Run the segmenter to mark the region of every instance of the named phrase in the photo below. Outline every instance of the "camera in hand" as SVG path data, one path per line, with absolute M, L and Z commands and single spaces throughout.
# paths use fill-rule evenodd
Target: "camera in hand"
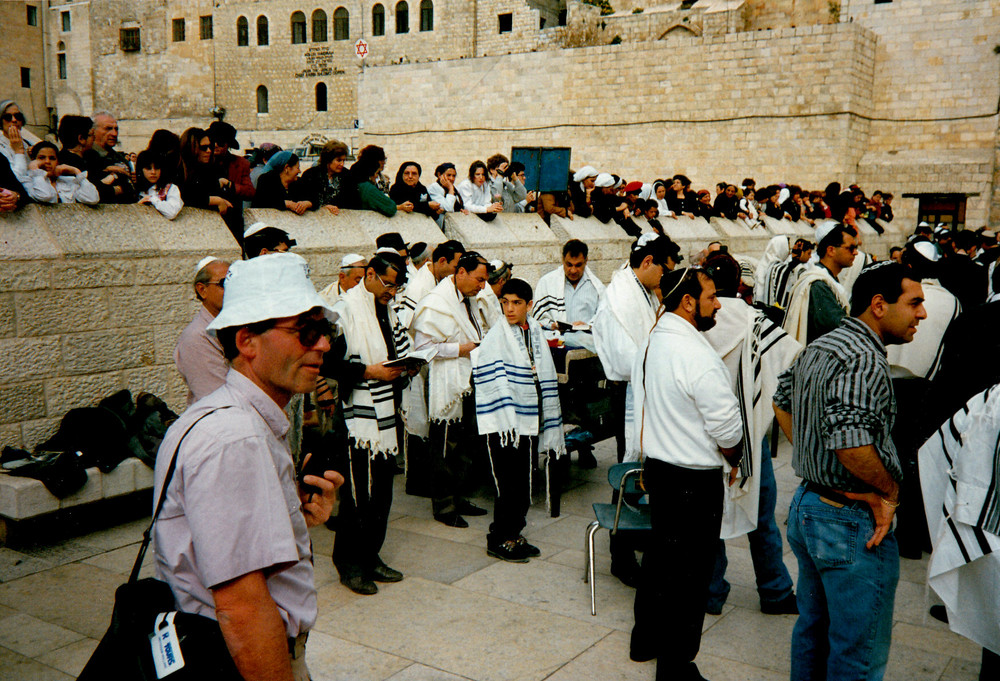
M 333 470 L 333 463 L 332 458 L 327 452 L 321 451 L 318 452 L 314 451 L 299 472 L 298 480 L 302 491 L 311 494 L 322 494 L 322 490 L 315 486 L 303 482 L 305 475 L 313 475 L 322 478 L 326 470 Z

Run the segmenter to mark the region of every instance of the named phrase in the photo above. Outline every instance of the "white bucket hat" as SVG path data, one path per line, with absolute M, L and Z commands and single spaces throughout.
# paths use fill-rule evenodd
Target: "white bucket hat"
M 250 324 L 262 321 L 296 316 L 317 307 L 322 308 L 326 317 L 332 321 L 336 319 L 333 310 L 317 292 L 309 277 L 309 268 L 305 259 L 295 253 L 272 253 L 248 260 L 235 262 L 230 266 L 225 282 L 225 290 L 222 309 L 206 329 L 213 334 L 220 329 Z

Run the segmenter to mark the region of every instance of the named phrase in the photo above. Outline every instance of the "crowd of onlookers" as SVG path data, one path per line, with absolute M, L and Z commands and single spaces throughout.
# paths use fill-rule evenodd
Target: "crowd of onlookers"
M 473 213 L 488 221 L 503 212 L 536 212 L 548 223 L 552 214 L 565 218 L 593 216 L 604 222 L 615 221 L 629 234 L 637 237 L 641 230 L 632 218 L 645 217 L 656 232 L 664 232 L 660 219 L 682 216 L 742 220 L 751 228 L 760 225 L 762 216 L 810 222 L 829 218 L 850 224 L 864 217 L 875 227 L 892 220 L 892 194 L 876 190 L 868 197 L 856 184 L 844 189 L 835 181 L 821 191 L 782 184 L 757 188 L 754 179 L 746 178 L 739 185 L 717 182 L 714 191 L 692 189 L 690 179 L 681 174 L 651 182 L 630 181 L 588 166 L 570 172 L 565 191 L 535 193 L 526 189 L 525 165 L 499 153 L 473 162 L 461 178 L 454 163 L 442 163 L 422 182 L 423 168 L 410 160 L 401 164 L 392 180 L 386 173 L 386 153 L 380 146 L 364 146 L 348 168 L 351 151 L 342 141 L 327 142 L 316 164 L 303 172 L 297 154 L 267 142 L 241 156 L 235 127 L 217 120 L 205 129 L 193 127 L 178 134 L 163 128 L 154 132 L 143 152 L 126 154 L 118 149 L 118 123 L 113 113 L 99 112 L 92 117 L 65 114 L 57 125 L 58 145 L 44 139 L 30 146 L 21 134 L 25 119 L 15 101 L 0 102 L 3 134 L 0 141 L 0 210 L 12 210 L 26 203 L 139 203 L 151 205 L 170 220 L 186 205 L 218 211 L 238 239 L 242 239 L 242 207 L 272 208 L 301 214 L 321 208 L 335 214 L 342 209 L 374 210 L 391 217 L 398 211 L 423 213 L 442 223 L 445 212 Z

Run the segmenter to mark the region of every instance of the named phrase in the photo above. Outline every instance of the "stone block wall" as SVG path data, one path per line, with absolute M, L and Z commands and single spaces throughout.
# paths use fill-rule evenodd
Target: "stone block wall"
M 368 69 L 359 94 L 361 115 L 367 123 L 363 142 L 384 145 L 395 158 L 415 158 L 428 169 L 447 159 L 457 164 L 460 178 L 471 161 L 515 146 L 571 146 L 574 167 L 590 164 L 626 177 L 648 180 L 683 171 L 700 187 L 707 187 L 724 178 L 733 183 L 750 174 L 761 184 L 785 181 L 822 189 L 830 180 L 853 183 L 864 144 L 864 128 L 854 122 L 870 114 L 875 42 L 871 33 L 858 25 L 842 24 L 574 49 Z M 495 101 L 513 103 L 517 106 L 486 106 Z M 640 87 L 633 74 L 644 74 Z
M 49 117 L 46 105 L 44 62 L 44 38 L 45 6 L 41 0 L 33 0 L 29 2 L 10 2 L 0 3 L 0 26 L 4 27 L 5 36 L 3 53 L 0 57 L 0 82 L 5 85 L 3 98 L 16 100 L 26 119 L 26 127 L 40 136 L 46 132 Z M 21 68 L 30 68 L 30 88 L 22 87 Z M 35 8 L 35 26 L 30 26 L 27 22 L 27 5 Z

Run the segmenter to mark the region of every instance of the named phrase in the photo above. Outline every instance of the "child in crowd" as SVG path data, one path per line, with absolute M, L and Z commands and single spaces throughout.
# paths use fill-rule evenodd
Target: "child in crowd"
M 531 501 L 532 452 L 536 450 L 551 457 L 565 454 L 557 378 L 552 358 L 540 325 L 529 313 L 532 306 L 532 289 L 524 280 L 512 279 L 502 287 L 500 300 L 506 323 L 495 324 L 471 356 L 475 389 L 476 411 L 479 433 L 487 436 L 487 447 L 497 493 L 493 520 L 487 540 L 487 554 L 503 560 L 522 563 L 540 554 L 538 548 L 529 544 L 521 534 L 526 525 L 526 514 Z
M 92 205 L 99 203 L 99 195 L 97 189 L 87 178 L 87 172 L 70 165 L 58 163 L 58 150 L 52 142 L 42 141 L 32 147 L 30 153 L 31 161 L 28 166 L 30 180 L 25 188 L 32 199 L 40 203 L 81 203 Z
M 138 180 L 139 204 L 152 204 L 167 220 L 173 220 L 184 205 L 178 186 L 172 183 L 168 173 L 164 170 L 162 161 L 148 150 L 139 153 L 136 163 L 140 176 Z

